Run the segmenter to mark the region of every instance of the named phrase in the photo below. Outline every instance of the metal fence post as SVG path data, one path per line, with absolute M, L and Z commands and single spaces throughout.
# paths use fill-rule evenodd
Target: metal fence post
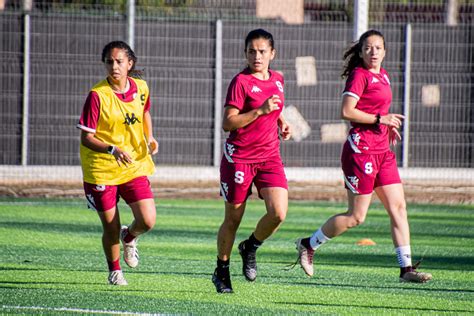
M 133 50 L 134 48 L 134 39 L 135 19 L 135 0 L 127 0 L 127 32 L 128 44 Z
M 412 31 L 411 24 L 407 24 L 405 34 L 405 57 L 404 80 L 404 93 L 403 110 L 403 114 L 405 117 L 403 124 L 403 132 L 402 155 L 402 164 L 405 169 L 409 166 L 409 149 L 410 127 L 410 96 L 411 74 L 411 59 L 412 37 Z
M 354 3 L 354 14 L 353 37 L 353 41 L 357 41 L 362 34 L 367 31 L 368 27 L 369 0 L 355 0 Z
M 213 165 L 217 167 L 220 163 L 221 149 L 221 135 L 222 101 L 222 67 L 223 63 L 222 52 L 222 20 L 216 20 L 216 40 L 215 63 L 215 91 L 214 96 L 215 100 L 214 105 L 214 130 L 213 153 Z
M 30 16 L 27 12 L 24 16 L 24 35 L 23 39 L 24 43 L 24 54 L 23 77 L 23 94 L 22 107 L 23 105 L 22 114 L 22 140 L 21 163 L 25 167 L 28 163 L 28 148 L 29 126 L 29 105 L 30 83 L 30 34 L 31 30 L 30 25 Z

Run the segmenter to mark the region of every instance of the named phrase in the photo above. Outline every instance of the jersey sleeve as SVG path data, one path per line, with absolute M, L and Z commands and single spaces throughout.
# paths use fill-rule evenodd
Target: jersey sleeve
M 144 113 L 149 112 L 151 107 L 150 98 L 149 94 L 148 96 L 145 103 L 144 109 Z
M 91 133 L 95 133 L 99 117 L 100 111 L 100 101 L 99 97 L 97 93 L 93 91 L 91 91 L 88 96 L 85 102 L 81 116 L 79 122 L 76 127 L 87 132 Z
M 235 107 L 240 110 L 242 110 L 244 106 L 246 98 L 247 93 L 243 82 L 239 78 L 237 75 L 232 81 L 229 86 L 225 103 L 225 106 L 230 105 Z
M 344 95 L 348 95 L 353 97 L 359 100 L 363 93 L 367 85 L 367 80 L 365 76 L 362 71 L 357 71 L 357 69 L 355 69 L 349 76 L 346 82 L 345 88 L 343 94 Z

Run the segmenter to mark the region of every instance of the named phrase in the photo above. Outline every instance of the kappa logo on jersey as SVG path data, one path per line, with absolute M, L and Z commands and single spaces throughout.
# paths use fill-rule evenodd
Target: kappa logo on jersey
M 221 186 L 225 193 L 225 195 L 228 195 L 228 187 L 227 183 L 223 182 L 221 182 Z
M 353 187 L 357 188 L 358 186 L 359 180 L 357 176 L 348 176 L 348 178 Z
M 380 82 L 377 78 L 373 77 L 372 78 L 371 84 L 372 83 L 376 83 Z
M 262 92 L 262 90 L 258 87 L 255 85 L 254 85 L 251 90 L 251 92 L 255 93 L 256 92 Z
M 234 145 L 226 143 L 227 151 L 228 155 L 231 156 L 232 156 L 234 151 L 235 151 L 235 149 Z
M 126 113 L 126 115 L 125 120 L 123 124 L 132 125 L 138 122 L 139 123 L 141 123 L 138 118 L 136 118 L 134 113 L 131 114 L 131 117 L 129 113 Z
M 354 143 L 358 145 L 360 141 L 360 135 L 357 133 L 353 134 L 351 134 L 351 137 Z
M 280 81 L 276 81 L 275 83 L 279 90 L 279 91 L 283 93 L 284 91 L 282 83 Z

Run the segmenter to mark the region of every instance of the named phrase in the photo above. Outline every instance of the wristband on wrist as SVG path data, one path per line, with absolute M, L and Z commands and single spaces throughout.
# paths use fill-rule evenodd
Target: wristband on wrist
M 381 115 L 379 113 L 375 115 L 376 119 L 376 120 L 375 124 L 378 125 L 380 124 Z
M 111 145 L 112 146 L 108 146 L 107 151 L 107 153 L 113 155 L 116 149 L 116 147 Z

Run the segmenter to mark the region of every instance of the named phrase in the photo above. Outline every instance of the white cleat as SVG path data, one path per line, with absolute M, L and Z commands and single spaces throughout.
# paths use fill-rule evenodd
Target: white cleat
M 123 246 L 123 255 L 125 263 L 131 268 L 133 268 L 137 267 L 139 262 L 139 258 L 137 246 L 137 238 L 128 243 L 124 242 L 125 232 L 128 227 L 126 226 L 122 226 L 120 236 Z
M 108 281 L 110 285 L 118 285 L 123 286 L 128 285 L 127 281 L 125 279 L 121 270 L 110 271 L 108 278 Z
M 298 250 L 298 257 L 297 262 L 299 262 L 302 269 L 303 269 L 307 276 L 312 277 L 314 273 L 313 262 L 314 250 L 311 248 L 306 248 L 302 243 L 302 239 L 304 238 L 300 238 L 295 241 L 297 252 Z

